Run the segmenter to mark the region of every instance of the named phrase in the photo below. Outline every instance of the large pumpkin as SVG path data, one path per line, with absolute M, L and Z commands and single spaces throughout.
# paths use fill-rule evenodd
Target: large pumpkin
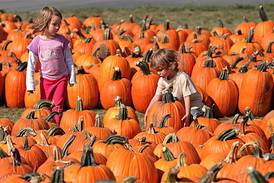
M 255 116 L 264 116 L 266 113 L 270 111 L 271 107 L 272 94 L 273 86 L 273 79 L 270 73 L 266 71 L 267 67 L 266 68 L 266 63 L 263 63 L 256 68 L 258 69 L 253 69 L 247 72 L 244 77 L 239 92 L 239 101 L 238 106 L 241 113 L 245 112 L 246 107 L 250 107 L 250 108 L 252 112 Z

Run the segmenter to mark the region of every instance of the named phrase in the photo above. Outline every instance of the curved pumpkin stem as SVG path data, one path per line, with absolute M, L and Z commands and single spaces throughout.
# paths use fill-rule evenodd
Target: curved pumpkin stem
M 184 153 L 180 153 L 179 157 L 178 158 L 178 163 L 180 167 L 185 167 L 189 165 L 186 163 L 186 158 Z
M 63 157 L 67 156 L 68 147 L 70 146 L 76 137 L 76 136 L 72 134 L 72 136 L 71 134 L 68 140 L 67 140 L 62 149 L 61 157 L 62 156 Z
M 59 127 L 55 126 L 51 126 L 47 131 L 47 132 L 49 136 L 64 135 L 65 133 L 63 129 Z
M 33 137 L 37 135 L 33 128 L 28 127 L 26 128 L 20 129 L 20 130 L 16 135 L 16 137 L 19 137 L 28 136 L 29 134 L 33 136 Z
M 33 108 L 36 109 L 40 109 L 45 108 L 43 107 L 50 108 L 50 110 L 53 106 L 54 105 L 53 102 L 45 99 L 43 99 L 38 101 L 34 104 Z
M 179 141 L 179 138 L 174 134 L 176 133 L 171 133 L 167 135 L 166 136 L 164 139 L 162 144 L 165 145 L 169 143 L 175 143 Z
M 118 135 L 113 135 L 109 136 L 106 140 L 105 138 L 104 143 L 109 144 L 114 144 L 119 143 L 117 144 L 125 145 L 128 141 L 129 140 L 125 137 Z
M 231 63 L 231 68 L 234 69 L 235 69 L 238 63 L 244 59 L 243 57 L 238 57 L 234 60 L 236 61 L 233 61 L 232 65 Z
M 199 182 L 200 183 L 207 183 L 216 182 L 217 177 L 216 179 L 216 177 L 218 173 L 221 169 L 223 167 L 223 163 L 221 162 L 220 162 L 216 164 L 210 169 L 209 169 L 207 173 L 203 175 Z
M 170 117 L 171 119 L 171 114 L 168 114 L 164 116 L 159 123 L 159 126 L 157 127 L 162 128 L 166 127 L 165 124 Z
M 239 155 L 243 156 L 242 155 L 244 154 L 244 150 L 245 150 L 250 146 L 254 148 L 252 149 L 254 149 L 252 153 L 255 157 L 260 158 L 261 158 L 263 153 L 262 154 L 262 150 L 259 144 L 257 143 L 259 142 L 253 141 L 251 142 L 245 143 L 239 150 Z
M 153 53 L 153 49 L 151 47 L 145 54 L 143 60 L 148 63 L 149 63 L 151 57 Z
M 238 134 L 239 130 L 237 129 L 229 129 L 224 131 L 218 136 L 218 140 L 222 141 L 231 140 L 229 139 L 234 139 Z
M 233 163 L 237 161 L 237 153 L 240 143 L 241 142 L 237 141 L 233 143 L 230 151 L 224 160 L 224 162 L 229 163 L 229 164 Z

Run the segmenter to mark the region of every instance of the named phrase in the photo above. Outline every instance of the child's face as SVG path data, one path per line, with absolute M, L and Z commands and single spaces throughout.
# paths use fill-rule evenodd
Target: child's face
M 157 74 L 161 77 L 168 79 L 171 79 L 176 73 L 176 72 L 173 67 L 173 63 L 172 65 L 171 63 L 169 67 L 162 67 L 160 66 L 156 68 Z
M 46 34 L 48 34 L 48 36 L 52 36 L 57 35 L 55 34 L 59 31 L 61 23 L 61 18 L 58 16 L 53 15 L 50 22 L 48 26 L 48 29 L 46 30 Z

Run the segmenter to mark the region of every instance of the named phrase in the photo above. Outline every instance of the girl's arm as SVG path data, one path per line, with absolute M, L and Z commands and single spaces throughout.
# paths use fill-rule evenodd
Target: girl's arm
M 181 120 L 183 121 L 184 125 L 185 126 L 189 126 L 190 120 L 190 95 L 189 95 L 185 97 L 184 98 L 185 110 L 185 114 Z
M 65 53 L 66 61 L 67 66 L 69 70 L 69 76 L 70 76 L 69 80 L 69 84 L 72 85 L 76 83 L 76 77 L 75 70 L 72 58 L 70 47 L 68 46 L 66 49 Z
M 34 74 L 35 70 L 35 65 L 36 57 L 32 51 L 29 51 L 28 63 L 27 65 L 26 82 L 26 87 L 27 91 L 32 92 L 35 90 Z

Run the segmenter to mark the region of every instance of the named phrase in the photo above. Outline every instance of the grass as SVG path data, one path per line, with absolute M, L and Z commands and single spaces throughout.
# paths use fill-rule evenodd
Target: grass
M 87 17 L 92 16 L 96 16 L 98 15 L 103 17 L 106 23 L 111 25 L 120 22 L 121 19 L 126 20 L 130 14 L 133 14 L 136 22 L 140 22 L 142 18 L 146 15 L 153 17 L 153 22 L 158 24 L 168 19 L 170 20 L 171 24 L 175 27 L 182 25 L 188 24 L 190 28 L 194 28 L 199 25 L 200 26 L 209 29 L 209 30 L 218 25 L 218 19 L 223 20 L 225 26 L 233 30 L 235 29 L 236 25 L 242 22 L 242 17 L 245 16 L 250 20 L 258 23 L 260 21 L 258 13 L 258 7 L 254 6 L 239 5 L 229 6 L 221 7 L 223 6 L 196 6 L 190 5 L 175 7 L 164 7 L 156 6 L 147 5 L 134 8 L 89 8 L 67 9 L 61 9 L 62 13 L 64 17 L 74 15 L 76 15 L 82 20 Z M 14 121 L 18 119 L 24 109 L 20 109 L 16 108 L 13 109 L 7 108 L 0 102 L 0 117 L 8 117 Z M 19 14 L 24 20 L 29 20 L 29 19 L 37 16 L 38 10 L 37 11 L 19 12 L 15 11 L 11 13 Z M 274 4 L 263 5 L 266 11 L 270 20 L 274 20 Z M 101 109 L 95 109 L 95 111 L 102 114 L 105 111 Z M 143 114 L 138 113 L 139 120 L 142 122 Z
M 92 16 L 102 16 L 107 24 L 113 24 L 118 23 L 122 20 L 127 20 L 129 15 L 129 14 L 133 14 L 135 18 L 136 22 L 140 22 L 141 19 L 148 15 L 153 17 L 153 22 L 157 24 L 169 19 L 173 26 L 178 27 L 176 26 L 188 24 L 190 28 L 194 28 L 198 25 L 205 28 L 210 29 L 213 27 L 218 25 L 218 19 L 223 20 L 225 26 L 226 26 L 232 30 L 242 21 L 242 17 L 245 16 L 250 20 L 256 22 L 260 22 L 260 19 L 258 15 L 258 6 L 242 5 L 237 5 L 237 4 L 233 6 L 196 6 L 190 5 L 174 7 L 166 7 L 146 5 L 134 8 L 101 8 L 103 7 L 91 8 L 65 9 L 61 9 L 62 13 L 64 17 L 74 15 L 76 15 L 82 20 L 87 17 Z M 14 12 L 17 13 L 27 20 L 37 16 L 38 11 L 20 12 Z M 266 11 L 270 20 L 274 20 L 274 4 L 263 5 Z

